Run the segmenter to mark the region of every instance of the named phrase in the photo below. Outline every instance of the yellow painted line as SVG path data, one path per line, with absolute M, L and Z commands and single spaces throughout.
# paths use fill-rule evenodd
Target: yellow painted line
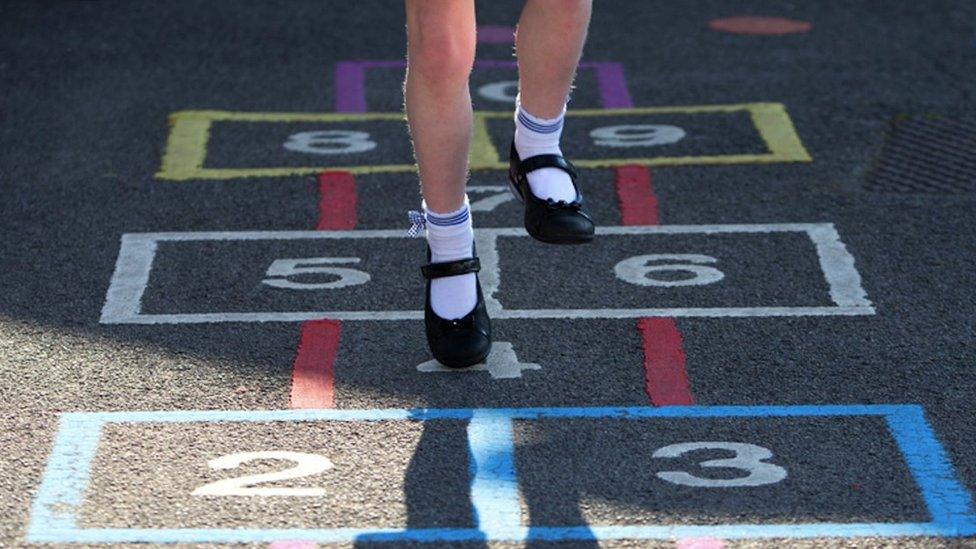
M 500 155 L 498 151 L 495 147 L 490 137 L 487 125 L 488 116 L 483 116 L 484 113 L 477 113 L 474 118 L 472 138 L 469 157 L 469 165 L 472 170 L 496 169 L 499 162 Z
M 214 121 L 250 123 L 404 121 L 404 113 L 320 113 L 240 112 L 201 110 L 174 112 L 170 118 L 170 132 L 161 168 L 156 177 L 161 179 L 179 181 L 198 179 L 228 179 L 252 177 L 279 177 L 315 174 L 327 170 L 347 171 L 356 174 L 416 172 L 416 164 L 247 168 L 204 168 L 210 128 Z M 751 120 L 769 152 L 758 154 L 735 154 L 702 156 L 578 159 L 572 162 L 581 168 L 606 168 L 632 164 L 649 166 L 710 165 L 791 162 L 808 162 L 812 160 L 802 143 L 784 106 L 779 103 L 743 103 L 739 104 L 648 107 L 621 109 L 588 109 L 568 111 L 568 117 L 633 116 L 660 114 L 696 114 L 738 112 L 748 112 Z M 488 132 L 487 120 L 511 118 L 510 111 L 475 112 L 469 163 L 472 170 L 490 170 L 507 169 L 507 150 L 503 156 L 495 147 Z
M 786 162 L 792 161 L 799 162 L 809 162 L 813 160 L 802 144 L 789 116 L 782 104 L 772 103 L 754 104 L 754 108 L 749 108 L 750 116 L 764 142 L 774 158 Z

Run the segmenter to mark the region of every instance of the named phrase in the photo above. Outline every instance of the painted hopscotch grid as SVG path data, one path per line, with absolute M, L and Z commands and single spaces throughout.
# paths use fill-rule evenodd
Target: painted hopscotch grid
M 814 245 L 833 305 L 792 307 L 739 307 L 572 309 L 505 309 L 496 296 L 501 280 L 497 242 L 499 237 L 527 237 L 522 228 L 489 228 L 476 230 L 476 242 L 482 267 L 480 277 L 489 313 L 494 319 L 516 319 L 523 318 L 608 319 L 662 317 L 717 317 L 874 315 L 875 311 L 864 290 L 854 261 L 833 225 L 828 223 L 794 223 L 790 224 L 619 226 L 597 228 L 598 235 L 717 234 L 795 232 L 807 234 Z M 141 308 L 142 297 L 148 287 L 159 242 L 296 240 L 318 239 L 408 238 L 403 230 L 361 230 L 357 231 L 287 231 L 132 233 L 123 235 L 120 252 L 99 322 L 107 324 L 163 324 L 229 322 L 291 322 L 321 319 L 344 320 L 418 320 L 424 318 L 421 310 L 387 311 L 220 312 L 200 313 L 142 314 Z
M 61 416 L 58 434 L 32 508 L 26 540 L 36 543 L 258 543 L 284 539 L 328 543 L 347 543 L 357 541 L 409 541 L 426 542 L 481 541 L 663 539 L 695 537 L 744 538 L 767 538 L 964 536 L 976 534 L 976 524 L 971 497 L 957 479 L 952 464 L 925 419 L 922 407 L 915 405 L 802 405 L 796 406 L 636 407 L 485 409 L 206 411 L 68 413 Z M 848 417 L 853 416 L 883 417 L 925 502 L 931 521 L 922 523 L 820 523 L 684 525 L 568 525 L 564 527 L 522 527 L 512 433 L 514 420 L 565 419 L 615 419 L 627 421 L 655 418 L 747 418 Z M 83 504 L 91 465 L 99 444 L 101 429 L 107 423 L 279 422 L 343 421 L 364 422 L 391 421 L 434 421 L 439 420 L 468 420 L 467 432 L 470 461 L 470 496 L 474 512 L 472 528 L 398 529 L 337 528 L 333 529 L 194 529 L 77 528 L 76 515 Z
M 244 168 L 204 168 L 213 122 L 272 123 L 316 122 L 327 124 L 347 122 L 403 121 L 404 113 L 275 113 L 192 110 L 173 113 L 169 120 L 171 128 L 161 166 L 155 177 L 166 180 L 225 179 L 248 177 L 273 177 L 317 174 L 327 170 L 360 174 L 416 171 L 415 164 Z M 758 154 L 730 154 L 697 156 L 579 159 L 572 161 L 579 168 L 606 168 L 627 165 L 702 165 L 787 162 L 810 162 L 811 158 L 802 143 L 784 106 L 779 103 L 742 103 L 744 104 L 573 110 L 567 113 L 568 117 L 640 116 L 666 114 L 697 114 L 747 112 L 769 152 Z M 501 155 L 490 139 L 487 122 L 491 119 L 511 119 L 512 111 L 475 111 L 469 163 L 471 170 L 508 169 L 507 154 Z

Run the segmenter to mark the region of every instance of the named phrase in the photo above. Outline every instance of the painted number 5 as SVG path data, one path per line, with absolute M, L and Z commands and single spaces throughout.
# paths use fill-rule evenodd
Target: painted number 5
M 325 490 L 320 488 L 274 487 L 256 487 L 257 484 L 286 480 L 314 475 L 333 468 L 333 463 L 323 456 L 299 452 L 283 451 L 260 451 L 235 453 L 210 460 L 208 464 L 211 469 L 234 469 L 247 462 L 258 460 L 281 460 L 295 462 L 295 467 L 275 472 L 230 478 L 210 483 L 199 487 L 191 493 L 195 496 L 325 496 Z
M 330 155 L 367 152 L 376 148 L 377 144 L 370 139 L 370 134 L 359 131 L 327 130 L 295 133 L 283 145 L 286 150 L 305 153 L 323 155 Z
M 677 458 L 689 452 L 706 449 L 713 450 L 724 450 L 734 452 L 735 456 L 731 458 L 702 461 L 699 465 L 704 468 L 733 468 L 748 472 L 748 475 L 731 479 L 714 479 L 698 477 L 684 471 L 665 471 L 657 473 L 658 477 L 670 483 L 687 486 L 714 488 L 749 487 L 773 484 L 784 480 L 787 476 L 787 471 L 783 467 L 763 461 L 773 457 L 772 452 L 764 447 L 745 443 L 725 442 L 693 442 L 670 445 L 659 449 L 651 456 L 655 458 Z
M 331 266 L 338 264 L 355 264 L 360 262 L 360 258 L 352 257 L 322 257 L 314 258 L 280 259 L 273 261 L 266 274 L 271 278 L 263 279 L 263 283 L 276 288 L 304 290 L 335 289 L 364 284 L 368 282 L 371 278 L 368 273 L 352 268 Z M 330 275 L 339 278 L 330 281 L 317 283 L 304 283 L 287 280 L 286 276 L 305 275 L 313 274 Z
M 642 286 L 668 287 L 705 285 L 718 282 L 724 278 L 724 272 L 705 264 L 718 262 L 716 258 L 707 255 L 691 254 L 651 254 L 633 257 L 618 263 L 614 269 L 617 278 L 629 283 Z M 687 273 L 682 275 L 654 278 L 651 273 Z M 668 263 L 658 263 L 666 260 Z

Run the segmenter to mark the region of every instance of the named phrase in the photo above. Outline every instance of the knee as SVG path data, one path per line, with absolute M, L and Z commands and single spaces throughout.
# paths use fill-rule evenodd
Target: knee
M 466 85 L 474 62 L 476 41 L 474 29 L 459 29 L 457 25 L 427 24 L 423 21 L 419 21 L 415 28 L 409 29 L 408 46 L 408 60 L 410 72 L 430 81 L 445 85 Z

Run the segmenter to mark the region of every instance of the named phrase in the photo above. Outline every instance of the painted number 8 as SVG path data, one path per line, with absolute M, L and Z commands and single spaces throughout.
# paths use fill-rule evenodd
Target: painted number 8
M 594 139 L 595 145 L 619 148 L 628 147 L 657 146 L 671 144 L 683 139 L 687 133 L 681 128 L 669 125 L 645 125 L 618 125 L 598 128 L 591 131 L 590 136 Z
M 632 284 L 643 286 L 670 287 L 705 285 L 715 283 L 724 278 L 724 272 L 705 264 L 716 263 L 717 259 L 711 256 L 696 254 L 650 254 L 633 257 L 620 262 L 613 268 L 617 278 Z M 663 278 L 655 278 L 649 275 L 653 273 L 689 273 L 690 277 L 675 278 L 671 277 Z M 654 263 L 667 260 L 669 263 Z
M 724 442 L 692 442 L 670 445 L 659 449 L 651 456 L 655 458 L 677 458 L 687 453 L 698 450 L 724 450 L 734 452 L 735 456 L 731 458 L 703 461 L 699 465 L 704 468 L 733 468 L 748 472 L 748 475 L 730 479 L 714 479 L 698 477 L 684 471 L 665 471 L 657 473 L 658 478 L 671 483 L 685 486 L 711 488 L 750 487 L 772 484 L 782 481 L 787 477 L 787 471 L 783 467 L 763 461 L 773 457 L 772 452 L 764 447 L 746 443 Z
M 322 130 L 297 133 L 290 136 L 284 144 L 284 148 L 291 151 L 322 155 L 329 155 L 367 152 L 376 148 L 377 144 L 370 139 L 370 134 L 366 132 L 338 130 Z

